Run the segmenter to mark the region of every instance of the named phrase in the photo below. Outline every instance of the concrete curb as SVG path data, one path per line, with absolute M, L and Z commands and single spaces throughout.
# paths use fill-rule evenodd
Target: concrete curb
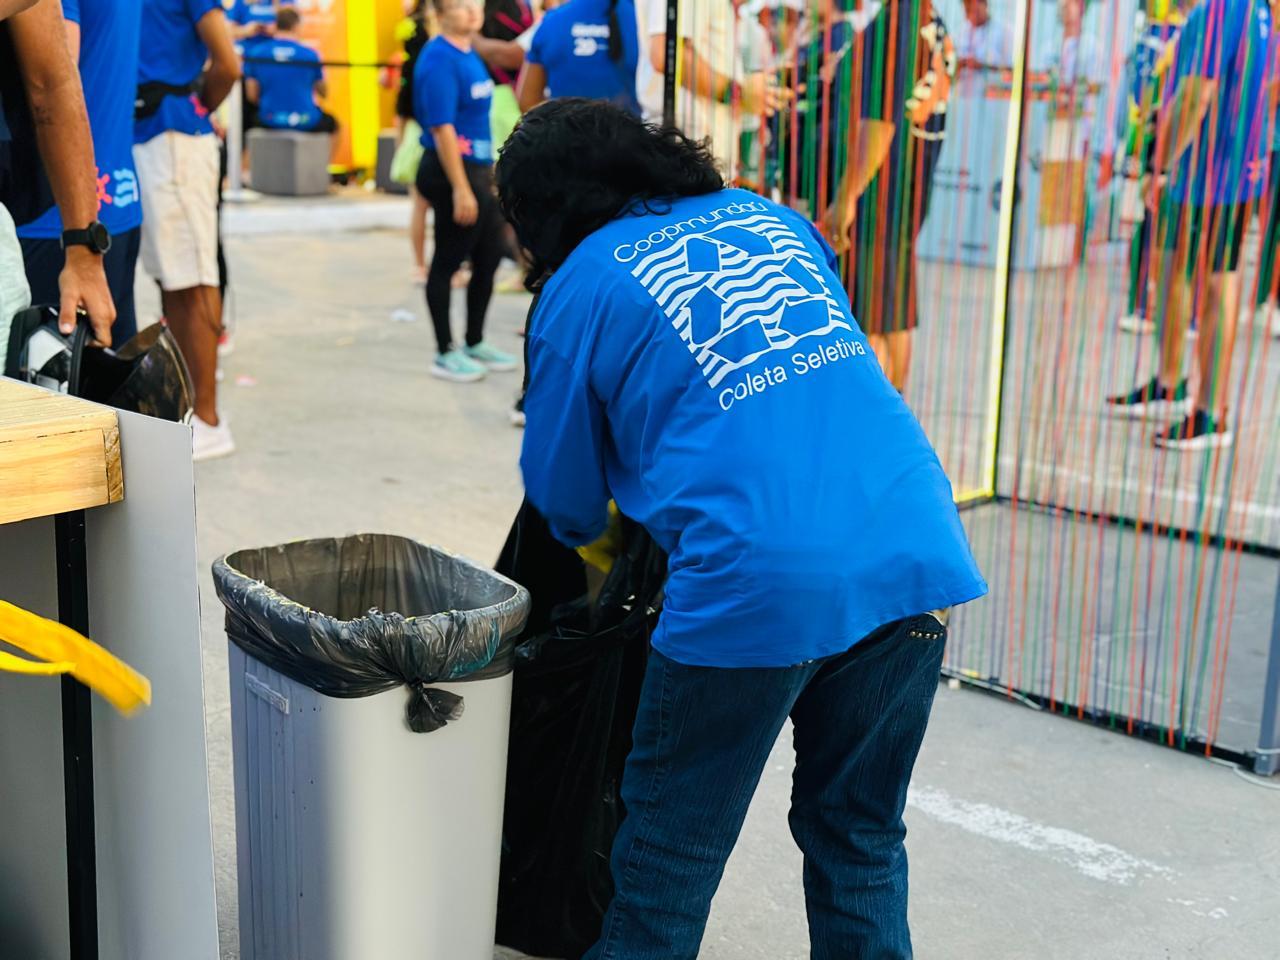
M 222 233 L 224 237 L 260 235 L 336 233 L 384 229 L 403 229 L 407 226 L 412 202 L 406 197 L 381 196 L 376 199 L 352 200 L 327 197 L 290 199 L 265 197 L 254 202 L 224 203 L 222 210 Z

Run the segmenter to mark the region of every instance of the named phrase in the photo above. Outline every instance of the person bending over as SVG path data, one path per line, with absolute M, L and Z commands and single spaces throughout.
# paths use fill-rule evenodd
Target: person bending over
M 600 100 L 556 99 L 534 109 L 519 123 L 496 165 L 500 203 L 531 259 L 541 294 L 528 331 L 529 381 L 521 462 L 528 498 L 566 545 L 588 545 L 606 532 L 610 501 L 649 532 L 670 558 L 663 614 L 655 632 L 622 791 L 627 815 L 612 852 L 615 895 L 591 958 L 692 960 L 697 954 L 713 896 L 774 742 L 790 717 L 797 756 L 790 824 L 805 857 L 804 879 L 814 960 L 910 957 L 903 805 L 939 678 L 946 632 L 942 610 L 986 593 L 940 465 L 915 418 L 883 374 L 850 311 L 831 249 L 803 216 L 746 191 L 726 188 L 705 146 Z

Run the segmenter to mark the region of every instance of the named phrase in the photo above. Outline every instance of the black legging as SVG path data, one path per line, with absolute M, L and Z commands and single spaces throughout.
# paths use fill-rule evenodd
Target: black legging
M 466 294 L 467 308 L 466 345 L 475 347 L 483 338 L 484 323 L 493 288 L 493 277 L 505 253 L 504 221 L 492 188 L 492 172 L 489 166 L 463 164 L 478 205 L 478 217 L 471 226 L 460 226 L 453 219 L 453 190 L 436 154 L 429 149 L 424 155 L 416 179 L 417 189 L 433 208 L 435 247 L 426 286 L 427 305 L 435 330 L 439 352 L 444 353 L 452 349 L 450 308 L 452 276 L 470 258 L 472 275 Z

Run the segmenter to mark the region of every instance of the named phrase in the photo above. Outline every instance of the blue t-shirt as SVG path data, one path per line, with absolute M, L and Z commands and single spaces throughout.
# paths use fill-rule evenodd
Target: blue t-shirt
M 521 461 L 528 498 L 545 515 L 555 536 L 571 546 L 591 542 L 605 529 L 608 499 L 645 527 L 670 557 L 664 608 L 652 645 L 685 665 L 786 666 L 842 652 L 883 623 L 976 598 L 986 592 L 953 503 L 950 484 L 916 419 L 882 373 L 850 310 L 832 251 L 803 217 L 747 191 L 729 190 L 674 201 L 664 213 L 629 212 L 586 238 L 546 284 L 529 330 L 530 385 L 525 402 L 527 424 Z
M 132 153 L 134 100 L 143 0 L 63 0 L 64 18 L 81 26 L 79 68 L 90 123 L 96 164 L 99 202 L 98 218 L 112 235 L 120 235 L 141 225 L 142 209 Z M 56 205 L 18 230 L 19 237 L 49 239 L 60 237 L 63 225 Z
M 223 5 L 230 21 L 241 26 L 264 24 L 275 25 L 276 21 L 277 7 L 273 2 L 247 2 L 247 0 L 223 0 Z M 246 57 L 257 57 L 262 55 L 259 51 L 259 47 L 270 39 L 269 35 L 256 35 L 239 40 L 236 45 L 239 52 Z M 295 5 L 293 0 L 281 0 L 280 7 Z
M 139 84 L 155 81 L 181 86 L 191 83 L 202 73 L 209 51 L 199 36 L 196 25 L 208 12 L 223 8 L 219 0 L 148 0 L 143 4 L 142 35 L 148 39 L 142 47 L 137 78 Z M 158 111 L 148 118 L 135 122 L 134 143 L 144 143 L 167 130 L 194 135 L 213 133 L 213 129 L 206 111 L 194 93 L 186 96 L 172 95 L 165 97 Z
M 264 127 L 306 130 L 314 127 L 320 118 L 320 111 L 314 100 L 313 87 L 324 79 L 319 56 L 313 49 L 287 37 L 264 40 L 256 49 L 255 57 L 270 59 L 273 63 L 246 62 L 243 76 L 260 84 L 259 119 Z
M 616 0 L 615 12 L 621 38 L 622 55 L 617 62 L 609 58 L 610 29 L 608 19 L 610 0 L 571 0 L 567 4 L 549 11 L 535 32 L 527 58 L 530 63 L 541 65 L 546 72 L 549 95 L 553 97 L 583 97 L 608 100 L 637 114 L 640 108 L 636 95 L 635 80 L 638 55 L 636 12 L 632 0 Z
M 276 8 L 274 3 L 269 0 L 265 2 L 248 2 L 248 0 L 224 0 L 223 6 L 230 21 L 243 26 L 253 24 L 276 24 Z
M 428 149 L 436 149 L 431 127 L 451 124 L 455 129 L 464 162 L 490 165 L 495 158 L 490 125 L 490 110 L 494 83 L 483 61 L 474 50 L 462 51 L 440 35 L 425 46 L 415 66 L 413 96 L 415 118 L 422 128 L 421 144 Z
M 1269 99 L 1263 87 L 1272 74 L 1273 41 L 1268 0 L 1202 0 L 1188 16 L 1180 34 L 1164 100 L 1167 109 L 1182 80 L 1193 76 L 1217 80 L 1217 95 L 1206 116 L 1200 135 L 1179 161 L 1171 193 L 1179 202 L 1197 205 L 1242 203 L 1262 196 L 1266 182 L 1266 157 L 1270 146 L 1266 116 Z

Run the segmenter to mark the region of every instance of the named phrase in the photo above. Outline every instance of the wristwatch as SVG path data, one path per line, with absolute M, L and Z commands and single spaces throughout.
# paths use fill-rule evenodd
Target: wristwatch
M 67 230 L 63 232 L 61 240 L 63 249 L 72 246 L 87 246 L 92 252 L 102 255 L 109 251 L 111 244 L 111 237 L 105 226 L 100 221 L 93 221 L 87 228 Z

